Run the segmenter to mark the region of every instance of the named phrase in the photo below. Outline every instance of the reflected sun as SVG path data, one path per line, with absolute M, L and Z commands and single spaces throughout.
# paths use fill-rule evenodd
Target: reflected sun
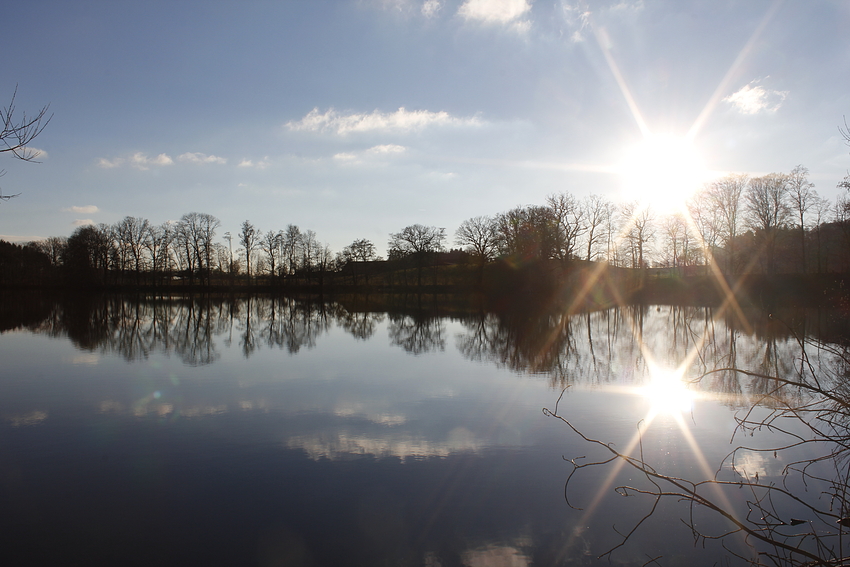
M 640 142 L 627 150 L 618 168 L 625 200 L 629 201 L 636 200 L 660 213 L 670 213 L 683 210 L 687 200 L 704 182 L 707 176 L 703 159 L 688 139 L 669 135 L 648 135 Z
M 692 409 L 695 396 L 694 392 L 690 390 L 682 379 L 682 375 L 680 371 L 665 369 L 655 367 L 650 371 L 650 383 L 641 389 L 641 393 L 652 405 L 651 413 L 656 414 L 677 416 L 683 413 L 689 413 Z

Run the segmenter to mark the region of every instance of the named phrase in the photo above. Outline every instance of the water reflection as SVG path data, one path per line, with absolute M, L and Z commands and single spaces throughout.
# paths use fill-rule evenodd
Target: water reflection
M 359 340 L 371 340 L 386 321 L 390 345 L 415 355 L 446 350 L 449 339 L 446 322 L 460 323 L 463 331 L 454 333 L 455 348 L 468 360 L 487 363 L 518 372 L 546 375 L 554 388 L 575 385 L 592 386 L 631 383 L 649 378 L 650 365 L 682 369 L 686 377 L 723 367 L 746 367 L 769 376 L 791 376 L 809 356 L 804 337 L 819 343 L 843 344 L 847 322 L 832 312 L 813 309 L 789 310 L 772 314 L 745 311 L 743 319 L 705 307 L 636 305 L 578 314 L 555 312 L 534 314 L 473 311 L 446 317 L 421 309 L 408 312 L 372 312 L 349 309 L 344 304 L 304 301 L 289 297 L 216 298 L 212 297 L 162 298 L 94 297 L 82 296 L 69 301 L 47 301 L 41 297 L 17 300 L 15 304 L 31 304 L 39 319 L 22 309 L 0 313 L 0 329 L 22 328 L 52 336 L 66 336 L 84 353 L 75 358 L 74 364 L 96 363 L 95 353 L 117 353 L 127 361 L 146 360 L 155 352 L 176 356 L 187 365 L 209 365 L 219 360 L 224 349 L 237 348 L 246 359 L 263 349 L 279 349 L 291 354 L 315 347 L 320 338 L 336 326 Z M 745 387 L 739 374 L 727 371 L 714 373 L 706 384 L 713 391 L 727 395 L 730 405 L 746 404 L 752 396 L 769 394 L 770 380 L 748 379 Z
M 87 555 L 84 544 L 95 530 L 105 543 L 98 558 L 122 558 L 121 550 L 139 549 L 138 563 L 161 563 L 165 555 L 174 563 L 328 565 L 588 565 L 615 540 L 610 527 L 623 521 L 621 509 L 601 495 L 593 518 L 577 516 L 563 503 L 564 456 L 584 454 L 585 448 L 565 445 L 564 429 L 540 414 L 566 385 L 572 414 L 624 446 L 649 407 L 647 400 L 608 392 L 632 392 L 649 385 L 653 367 L 679 368 L 686 376 L 733 365 L 793 377 L 805 353 L 808 364 L 830 366 L 836 376 L 847 376 L 839 357 L 830 357 L 797 336 L 843 350 L 839 334 L 845 323 L 822 311 L 748 313 L 746 322 L 704 307 L 638 306 L 576 314 L 500 312 L 453 308 L 450 317 L 419 307 L 371 312 L 346 302 L 315 302 L 283 297 L 110 298 L 38 299 L 31 316 L 18 309 L 0 311 L 0 351 L 0 433 L 4 451 L 0 457 L 0 505 L 14 521 L 0 519 L 0 542 L 15 558 L 43 564 L 62 564 Z M 710 445 L 717 435 L 728 441 L 729 411 L 692 423 L 688 441 L 663 416 L 646 439 L 646 448 L 686 468 L 690 439 L 698 440 L 707 461 L 716 464 L 728 450 Z M 778 405 L 805 394 L 792 388 L 778 393 L 764 378 L 719 370 L 703 381 L 703 390 L 738 408 L 756 399 Z M 775 475 L 784 463 L 757 452 L 740 452 L 734 466 L 748 474 Z M 670 524 L 642 541 L 653 549 L 671 545 Z M 41 541 L 45 534 L 59 543 L 54 554 L 15 542 Z M 645 564 L 643 551 L 617 557 L 624 564 Z M 589 481 L 583 493 L 594 499 L 598 485 Z

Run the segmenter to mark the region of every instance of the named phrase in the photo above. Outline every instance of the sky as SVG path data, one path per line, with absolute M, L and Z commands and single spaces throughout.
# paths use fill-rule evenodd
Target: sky
M 805 165 L 819 195 L 833 200 L 850 166 L 850 151 L 839 130 L 850 111 L 850 3 L 845 1 L 677 0 L 363 0 L 71 2 L 46 1 L 14 2 L 4 8 L 5 55 L 0 83 L 0 104 L 8 104 L 17 87 L 16 109 L 31 114 L 49 103 L 52 120 L 31 146 L 42 152 L 35 164 L 0 156 L 2 195 L 21 194 L 0 204 L 0 238 L 20 242 L 70 234 L 83 223 L 115 223 L 126 216 L 143 217 L 156 225 L 194 211 L 215 215 L 235 237 L 245 219 L 264 232 L 295 224 L 338 251 L 356 239 L 367 238 L 384 254 L 389 234 L 415 223 L 446 228 L 448 246 L 463 219 L 503 212 L 520 205 L 543 204 L 547 195 L 568 192 L 580 198 L 596 193 L 617 202 L 637 200 L 662 208 L 670 196 L 655 193 L 655 185 L 703 182 L 729 173 L 766 174 Z

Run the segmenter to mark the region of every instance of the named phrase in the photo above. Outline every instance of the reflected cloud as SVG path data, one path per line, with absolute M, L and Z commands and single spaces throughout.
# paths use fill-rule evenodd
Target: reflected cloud
M 444 441 L 430 441 L 422 437 L 404 433 L 376 437 L 363 434 L 354 434 L 344 431 L 334 434 L 302 436 L 293 437 L 287 440 L 286 446 L 295 449 L 303 449 L 311 459 L 317 460 L 322 459 L 336 460 L 359 456 L 373 456 L 377 458 L 397 457 L 403 460 L 407 458 L 446 457 L 454 453 L 467 452 L 478 452 L 484 447 L 484 443 L 476 439 L 473 433 L 465 428 L 459 427 L 452 430 Z
M 518 546 L 499 544 L 490 544 L 485 546 L 470 550 L 462 551 L 461 558 L 464 566 L 469 567 L 526 567 L 532 565 L 532 557 Z M 529 548 L 532 542 L 526 544 Z
M 74 365 L 81 365 L 92 366 L 96 365 L 100 362 L 101 356 L 97 353 L 81 353 L 71 358 L 69 362 Z
M 99 413 L 122 413 L 126 411 L 124 406 L 121 402 L 114 400 L 105 400 L 99 403 Z
M 772 461 L 765 457 L 764 453 L 748 450 L 741 450 L 736 453 L 733 459 L 726 463 L 727 468 L 731 469 L 746 478 L 753 480 L 757 478 L 766 478 L 769 476 L 778 476 L 781 472 L 785 465 L 782 461 L 775 457 Z
M 349 418 L 361 418 L 376 424 L 391 426 L 401 425 L 407 422 L 406 416 L 400 414 L 382 413 L 369 413 L 363 412 L 362 405 L 358 404 L 357 405 L 337 408 L 333 413 L 338 417 Z
M 47 411 L 37 410 L 33 410 L 33 411 L 26 413 L 7 416 L 6 418 L 14 428 L 20 427 L 38 425 L 47 419 L 49 415 Z

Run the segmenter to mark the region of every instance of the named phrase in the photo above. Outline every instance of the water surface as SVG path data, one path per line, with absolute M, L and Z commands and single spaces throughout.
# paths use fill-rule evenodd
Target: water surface
M 747 407 L 765 386 L 725 372 L 704 381 L 684 413 L 672 412 L 646 390 L 654 368 L 686 367 L 688 377 L 717 366 L 736 365 L 779 373 L 793 372 L 802 348 L 795 331 L 823 340 L 840 325 L 824 314 L 799 312 L 771 318 L 757 313 L 735 318 L 708 308 L 643 306 L 580 314 L 456 312 L 442 315 L 419 304 L 381 312 L 360 311 L 339 303 L 309 303 L 287 298 L 164 298 L 141 300 L 115 297 L 38 301 L 25 317 L 5 316 L 0 339 L 0 541 L 14 564 L 392 565 L 493 566 L 610 564 L 599 556 L 623 539 L 614 528 L 627 531 L 645 512 L 643 505 L 615 495 L 611 486 L 634 480 L 625 468 L 609 484 L 604 469 L 594 469 L 571 480 L 568 506 L 563 493 L 570 459 L 598 454 L 561 422 L 542 413 L 560 399 L 559 412 L 592 437 L 628 446 L 640 426 L 647 458 L 670 474 L 692 477 L 713 474 L 729 450 L 736 412 Z M 673 506 L 660 509 L 629 543 L 609 556 L 615 564 L 640 565 L 659 555 L 668 563 L 713 564 L 723 556 L 719 545 L 696 546 L 681 519 L 688 510 Z M 779 474 L 784 464 L 755 453 L 739 457 L 738 466 L 766 477 Z

